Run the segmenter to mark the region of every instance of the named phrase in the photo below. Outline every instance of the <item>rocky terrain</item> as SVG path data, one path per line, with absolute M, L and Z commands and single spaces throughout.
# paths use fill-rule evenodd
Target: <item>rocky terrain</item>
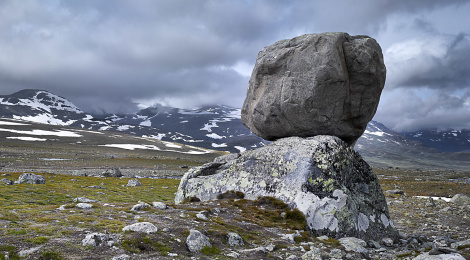
M 412 259 L 422 253 L 439 249 L 443 252 L 457 252 L 470 260 L 470 208 L 468 202 L 462 204 L 435 199 L 431 202 L 428 195 L 448 197 L 461 193 L 470 195 L 470 184 L 447 180 L 458 176 L 454 173 L 441 173 L 438 178 L 431 172 L 406 172 L 398 170 L 375 169 L 384 190 L 392 190 L 385 193 L 391 217 L 401 236 L 395 240 L 362 241 L 353 239 L 349 241 L 311 234 L 305 230 L 305 221 L 289 211 L 285 204 L 271 199 L 261 199 L 253 202 L 241 198 L 242 194 L 231 194 L 211 202 L 187 202 L 177 205 L 172 202 L 180 180 L 170 179 L 138 178 L 141 186 L 128 185 L 131 178 L 120 177 L 90 177 L 42 173 L 46 184 L 31 184 L 25 183 L 8 185 L 2 180 L 0 187 L 0 255 L 9 255 L 11 260 L 18 256 L 25 259 L 236 259 L 299 259 L 310 251 L 318 251 L 324 259 Z M 196 230 L 209 238 L 210 245 L 203 246 L 202 252 L 191 252 L 186 241 L 192 230 Z M 126 226 L 148 222 L 156 226 L 156 231 L 147 233 L 123 231 Z M 2 173 L 1 179 L 18 181 L 21 173 Z M 418 181 L 409 181 L 417 178 L 423 178 Z

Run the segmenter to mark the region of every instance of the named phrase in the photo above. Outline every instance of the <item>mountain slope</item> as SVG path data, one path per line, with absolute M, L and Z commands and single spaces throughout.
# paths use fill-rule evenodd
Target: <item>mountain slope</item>
M 470 151 L 470 130 L 466 129 L 460 130 L 456 130 L 450 129 L 445 131 L 431 130 L 424 130 L 413 132 L 407 132 L 402 134 L 410 139 L 416 140 L 421 142 L 427 146 L 431 147 L 443 152 L 455 152 Z

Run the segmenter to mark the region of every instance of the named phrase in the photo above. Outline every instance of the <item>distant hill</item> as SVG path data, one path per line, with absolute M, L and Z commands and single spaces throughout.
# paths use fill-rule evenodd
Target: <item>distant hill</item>
M 239 109 L 221 105 L 207 106 L 196 109 L 183 109 L 163 106 L 159 105 L 143 109 L 136 113 L 119 115 L 109 115 L 98 118 L 84 112 L 66 99 L 43 90 L 23 90 L 11 95 L 0 96 L 0 113 L 2 117 L 36 122 L 55 125 L 70 126 L 93 130 L 118 132 L 205 148 L 222 151 L 237 152 L 262 146 L 268 142 L 252 134 L 241 122 Z M 371 121 L 362 137 L 358 141 L 355 148 L 371 164 L 382 167 L 393 167 L 438 169 L 464 169 L 469 166 L 470 154 L 466 152 L 452 153 L 443 153 L 427 146 L 425 140 L 413 140 L 405 135 L 392 131 L 378 122 Z M 452 141 L 443 138 L 443 143 Z
M 443 152 L 459 152 L 466 151 L 470 152 L 470 129 L 456 130 L 451 129 L 439 131 L 434 129 L 435 130 L 424 130 L 404 133 L 402 134 L 410 139 L 416 140 L 421 142 L 427 146 L 431 147 Z

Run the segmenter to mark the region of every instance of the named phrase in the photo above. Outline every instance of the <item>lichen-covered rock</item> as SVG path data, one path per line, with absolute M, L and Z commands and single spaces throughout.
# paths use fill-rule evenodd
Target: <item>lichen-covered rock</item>
M 237 246 L 242 246 L 244 245 L 244 241 L 242 237 L 238 234 L 233 232 L 229 232 L 227 235 L 227 244 L 232 247 Z
M 308 137 L 318 135 L 336 135 L 351 145 L 364 133 L 368 122 L 374 117 L 385 81 L 386 71 L 380 46 L 374 39 L 366 36 L 351 36 L 346 33 L 323 33 L 321 34 L 309 34 L 286 40 L 279 41 L 265 48 L 259 52 L 250 80 L 246 98 L 242 108 L 241 117 L 243 123 L 255 134 L 267 140 L 274 140 L 285 137 L 293 136 Z
M 142 186 L 142 183 L 137 179 L 130 179 L 128 182 L 127 187 L 133 187 Z
M 204 247 L 211 247 L 210 239 L 199 231 L 195 230 L 190 230 L 190 234 L 187 238 L 186 240 L 186 244 L 190 252 L 197 252 L 201 251 Z
M 456 194 L 451 198 L 450 202 L 454 203 L 458 205 L 470 205 L 470 197 L 469 197 L 464 194 Z
M 99 233 L 95 233 L 97 232 L 86 235 L 86 236 L 82 241 L 82 245 L 85 246 L 106 246 L 109 239 L 109 237 L 107 234 Z
M 309 138 L 292 137 L 280 139 L 264 147 L 244 152 L 230 161 L 209 163 L 202 166 L 190 169 L 182 178 L 176 195 L 175 202 L 180 204 L 185 198 L 198 197 L 201 201 L 216 200 L 218 195 L 231 191 L 239 191 L 244 193 L 246 199 L 256 199 L 262 196 L 271 196 L 282 200 L 292 208 L 296 208 L 305 214 L 309 230 L 319 235 L 327 235 L 331 237 L 339 237 L 352 236 L 367 240 L 376 240 L 386 236 L 395 237 L 397 232 L 390 218 L 386 201 L 376 176 L 369 165 L 347 144 L 337 137 L 329 136 L 316 136 Z
M 25 173 L 21 175 L 20 175 L 18 180 L 17 183 L 20 184 L 24 183 L 31 184 L 45 184 L 46 180 L 45 177 L 31 173 Z
M 153 224 L 149 222 L 139 222 L 125 227 L 121 230 L 124 231 L 129 231 L 145 233 L 149 234 L 150 233 L 154 233 L 158 231 L 158 228 Z

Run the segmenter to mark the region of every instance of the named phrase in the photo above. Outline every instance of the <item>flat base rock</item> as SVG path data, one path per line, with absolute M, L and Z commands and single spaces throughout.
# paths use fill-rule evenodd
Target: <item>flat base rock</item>
M 337 137 L 329 136 L 317 136 L 308 138 L 292 137 L 280 139 L 264 147 L 244 152 L 240 154 L 232 154 L 216 158 L 214 162 L 190 169 L 182 178 L 174 201 L 179 204 L 186 198 L 196 197 L 202 201 L 216 200 L 218 195 L 230 191 L 239 191 L 244 193 L 246 199 L 256 199 L 263 196 L 270 196 L 282 200 L 292 208 L 296 208 L 305 214 L 309 230 L 316 235 L 326 235 L 330 237 L 355 237 L 367 240 L 371 239 L 376 240 L 385 237 L 396 237 L 398 233 L 390 218 L 385 198 L 376 176 L 369 165 L 346 143 Z

